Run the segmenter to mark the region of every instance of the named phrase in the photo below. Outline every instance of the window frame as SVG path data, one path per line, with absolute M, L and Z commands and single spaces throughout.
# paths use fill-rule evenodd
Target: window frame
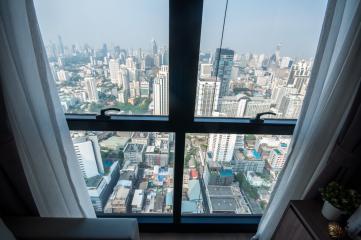
M 213 214 L 205 215 L 190 215 L 181 213 L 183 178 L 185 139 L 185 133 L 228 133 L 253 134 L 292 135 L 297 119 L 267 119 L 262 123 L 251 122 L 249 118 L 229 118 L 195 117 L 195 107 L 198 71 L 198 65 L 201 34 L 203 7 L 203 0 L 169 0 L 169 116 L 119 115 L 114 115 L 108 120 L 96 120 L 96 114 L 65 114 L 69 129 L 73 131 L 85 130 L 92 131 L 133 131 L 156 132 L 175 132 L 175 151 L 173 211 L 173 215 L 145 214 L 107 214 L 97 213 L 97 217 L 137 217 L 141 231 L 179 231 L 183 229 L 188 232 L 199 231 L 228 231 L 256 231 L 261 215 L 237 215 L 229 216 Z M 214 228 L 208 228 L 211 223 Z

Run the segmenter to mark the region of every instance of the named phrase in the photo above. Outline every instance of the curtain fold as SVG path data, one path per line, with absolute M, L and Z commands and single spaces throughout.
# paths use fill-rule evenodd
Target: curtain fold
M 0 2 L 0 70 L 4 99 L 10 123 L 20 157 L 28 183 L 39 212 L 42 217 L 95 217 L 95 213 L 88 195 L 75 154 L 65 117 L 60 104 L 55 84 L 48 64 L 37 21 L 33 2 L 24 0 L 6 0 Z
M 290 200 L 303 199 L 321 172 L 327 165 L 328 159 L 350 109 L 360 83 L 361 71 L 359 64 L 361 60 L 361 13 L 359 1 L 355 0 L 342 1 L 330 0 L 328 4 L 319 44 L 307 92 L 301 114 L 296 126 L 288 154 L 286 164 L 272 195 L 271 200 L 261 220 L 255 239 L 270 239 Z

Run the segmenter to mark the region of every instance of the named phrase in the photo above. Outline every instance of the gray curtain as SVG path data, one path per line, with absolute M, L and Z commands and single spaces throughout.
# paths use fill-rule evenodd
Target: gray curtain
M 1 191 L 0 204 L 0 216 L 39 216 L 38 212 L 30 191 L 17 151 L 14 139 L 9 127 L 6 111 L 4 106 L 2 94 L 0 90 L 0 112 L 2 113 L 0 116 L 0 187 Z
M 326 166 L 306 195 L 306 199 L 320 198 L 319 189 L 334 179 L 347 187 L 352 188 L 361 192 L 361 182 L 360 178 L 361 164 L 361 91 L 360 88 L 356 97 L 346 121 L 346 122 L 340 134 L 329 158 Z
M 282 216 L 290 200 L 303 199 L 314 185 L 315 182 L 328 166 L 330 155 L 350 112 L 352 103 L 357 95 L 357 91 L 360 85 L 361 67 L 360 69 L 361 55 L 361 6 L 360 1 L 356 0 L 339 1 L 335 0 L 329 0 L 325 18 L 316 56 L 311 75 L 310 81 L 300 117 L 297 123 L 289 149 L 285 166 L 274 189 L 270 202 L 263 215 L 254 239 L 266 240 L 271 239 L 274 231 Z

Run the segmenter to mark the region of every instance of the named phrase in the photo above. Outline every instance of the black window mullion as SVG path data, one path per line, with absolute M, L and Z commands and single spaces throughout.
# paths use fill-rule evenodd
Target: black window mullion
M 203 4 L 203 0 L 170 0 L 169 23 L 170 28 L 169 45 L 170 55 L 169 74 L 170 78 L 169 85 L 170 92 L 169 97 L 169 119 L 170 123 L 175 129 L 176 134 L 175 149 L 174 180 L 173 215 L 175 224 L 179 224 L 181 217 L 182 188 L 184 160 L 185 138 L 185 133 L 189 131 L 193 123 L 195 106 L 197 79 L 197 75 L 201 28 Z
M 185 143 L 185 133 L 229 133 L 291 135 L 295 126 L 296 120 L 290 120 L 278 119 L 266 120 L 263 124 L 251 123 L 249 119 L 215 118 L 194 118 L 197 85 L 198 65 L 202 18 L 203 0 L 169 0 L 169 55 L 169 116 L 124 116 L 114 115 L 110 120 L 96 120 L 95 115 L 85 114 L 65 114 L 70 130 L 109 131 L 128 131 L 171 132 L 175 133 L 174 189 L 173 204 L 173 222 L 178 225 L 181 221 L 181 209 Z

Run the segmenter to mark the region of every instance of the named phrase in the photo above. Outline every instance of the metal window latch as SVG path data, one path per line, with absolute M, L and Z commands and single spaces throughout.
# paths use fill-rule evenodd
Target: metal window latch
M 261 116 L 266 115 L 276 115 L 275 113 L 271 112 L 264 112 L 256 114 L 256 117 L 254 119 L 250 119 L 251 124 L 252 123 L 261 124 L 265 121 L 262 118 L 261 120 Z
M 98 120 L 110 120 L 111 118 L 111 116 L 107 115 L 106 114 L 107 111 L 118 111 L 119 113 L 120 109 L 116 108 L 104 108 L 106 109 L 102 109 L 100 112 L 100 115 L 97 115 L 96 118 Z

